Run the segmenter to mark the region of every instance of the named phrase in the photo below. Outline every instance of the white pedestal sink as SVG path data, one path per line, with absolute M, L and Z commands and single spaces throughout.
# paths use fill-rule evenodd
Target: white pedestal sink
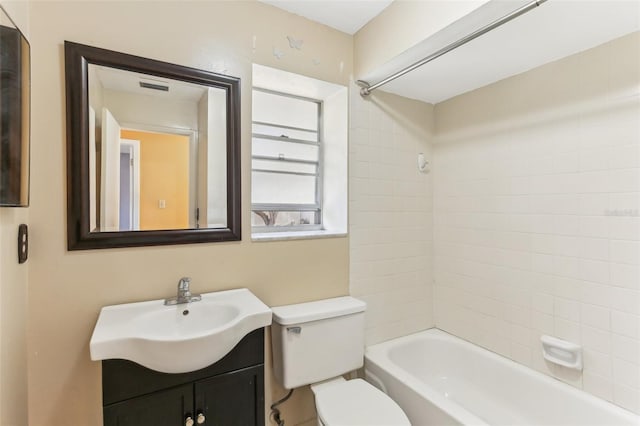
M 153 370 L 168 373 L 183 373 L 197 370 L 208 366 L 224 357 L 245 335 L 254 330 L 271 324 L 272 312 L 268 307 L 247 289 L 232 290 L 202 294 L 202 301 L 165 307 L 164 300 L 158 300 L 102 307 L 90 343 L 91 360 L 120 359 L 130 360 Z

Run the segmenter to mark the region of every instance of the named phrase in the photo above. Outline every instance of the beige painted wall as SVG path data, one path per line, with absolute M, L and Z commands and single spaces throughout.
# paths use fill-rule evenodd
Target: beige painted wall
M 270 306 L 348 294 L 349 243 L 347 238 L 296 241 L 252 243 L 249 236 L 251 105 L 251 63 L 255 62 L 346 85 L 352 70 L 352 37 L 254 1 L 229 2 L 35 2 L 31 10 L 33 85 L 32 206 L 30 210 L 32 229 L 31 259 L 29 265 L 29 398 L 30 424 L 37 426 L 63 426 L 75 424 L 101 424 L 100 364 L 89 360 L 88 344 L 100 307 L 105 305 L 165 297 L 173 294 L 179 276 L 190 275 L 193 279 L 193 291 L 203 292 L 246 286 Z M 242 160 L 243 242 L 71 252 L 66 251 L 64 86 L 63 43 L 64 39 L 194 67 L 227 72 L 242 79 Z M 285 406 L 285 418 L 290 425 L 313 418 L 313 406 L 309 395 L 302 392 L 305 401 Z M 271 381 L 267 380 L 266 405 L 285 394 L 276 385 L 271 395 Z M 286 35 L 305 40 L 303 50 L 289 49 Z M 274 46 L 287 54 L 279 61 L 271 54 Z
M 435 146 L 435 313 L 437 327 L 640 414 L 640 198 L 640 33 L 635 33 L 435 105 L 438 142 Z M 539 340 L 544 333 L 582 345 L 585 368 L 581 373 L 543 361 Z
M 27 223 L 29 216 L 29 209 L 21 208 L 2 208 L 0 210 L 0 425 L 5 426 L 27 425 L 27 390 L 26 335 L 27 313 L 28 264 L 19 265 L 17 259 L 17 246 L 18 224 Z
M 27 365 L 26 360 L 27 344 L 26 340 L 28 277 L 28 264 L 19 265 L 17 261 L 17 241 L 18 225 L 29 221 L 29 208 L 8 208 L 0 207 L 0 426 L 21 426 L 27 424 Z M 29 1 L 0 1 L 1 5 L 27 38 L 29 38 Z
M 450 1 L 434 0 L 425 1 L 405 0 L 396 0 L 355 34 L 354 40 L 355 76 L 358 78 L 380 66 L 474 10 L 484 4 L 488 0 L 464 0 Z
M 14 23 L 15 23 L 22 33 L 30 40 L 30 0 L 2 0 L 0 3 Z

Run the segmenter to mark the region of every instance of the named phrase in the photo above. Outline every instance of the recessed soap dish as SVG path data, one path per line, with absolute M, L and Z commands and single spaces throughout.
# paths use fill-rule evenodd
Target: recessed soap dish
M 541 338 L 543 350 L 543 356 L 547 361 L 569 368 L 579 370 L 583 370 L 582 348 L 580 345 L 553 337 L 544 335 Z

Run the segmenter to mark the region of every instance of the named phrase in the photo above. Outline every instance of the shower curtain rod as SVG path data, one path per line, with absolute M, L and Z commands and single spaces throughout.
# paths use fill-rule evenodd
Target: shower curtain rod
M 434 60 L 453 50 L 458 48 L 484 34 L 489 32 L 502 25 L 522 15 L 539 6 L 548 0 L 535 0 L 510 13 L 477 30 L 470 34 L 454 42 L 413 64 L 374 84 L 370 84 L 362 80 L 358 80 L 357 84 L 361 86 L 360 94 L 364 97 L 368 96 L 372 91 Z

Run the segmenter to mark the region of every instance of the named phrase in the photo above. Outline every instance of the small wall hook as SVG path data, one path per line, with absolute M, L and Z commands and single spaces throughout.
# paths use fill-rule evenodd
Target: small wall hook
M 417 158 L 418 170 L 423 173 L 427 173 L 429 172 L 428 167 L 429 163 L 426 159 L 423 153 L 419 153 Z

